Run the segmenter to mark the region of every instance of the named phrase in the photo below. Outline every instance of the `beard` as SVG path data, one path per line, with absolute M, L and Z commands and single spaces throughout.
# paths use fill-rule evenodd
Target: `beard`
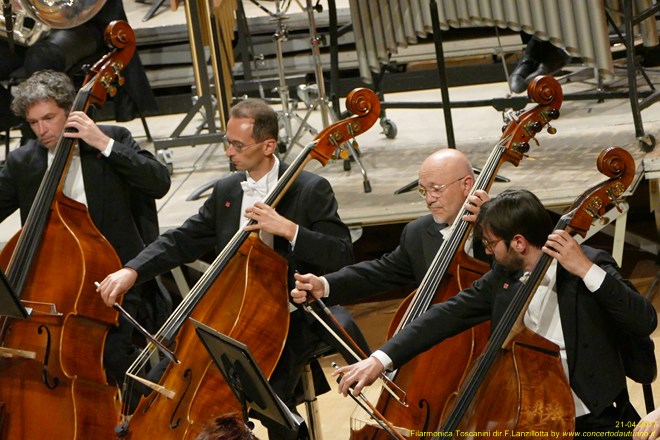
M 509 270 L 515 271 L 519 270 L 524 269 L 525 265 L 523 257 L 510 246 L 507 250 L 506 256 L 500 261 L 496 261 L 502 265 Z

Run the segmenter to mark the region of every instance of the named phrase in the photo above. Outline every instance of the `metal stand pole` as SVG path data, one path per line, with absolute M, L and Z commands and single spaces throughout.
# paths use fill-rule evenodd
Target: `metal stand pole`
M 315 9 L 312 4 L 312 0 L 306 0 L 306 8 L 308 16 L 310 35 L 310 40 L 315 70 L 314 69 L 316 83 L 318 88 L 318 96 L 313 102 L 308 112 L 315 108 L 320 107 L 323 126 L 325 128 L 330 124 L 330 120 L 336 122 L 338 118 L 332 107 L 329 105 L 328 98 L 326 94 L 320 51 L 320 47 L 321 39 L 317 31 L 314 14 Z M 344 170 L 350 170 L 351 164 L 351 158 L 355 161 L 359 168 L 363 177 L 363 186 L 366 193 L 371 192 L 371 188 L 367 173 L 365 168 L 361 162 L 358 151 L 356 150 L 351 142 L 346 142 L 341 146 L 349 152 L 350 156 L 344 159 Z
M 275 1 L 276 9 L 276 13 L 278 24 L 278 28 L 276 32 L 273 36 L 276 46 L 276 56 L 278 68 L 279 87 L 278 88 L 282 109 L 280 113 L 280 124 L 284 129 L 284 136 L 281 136 L 280 142 L 283 142 L 288 151 L 293 140 L 291 120 L 292 116 L 290 108 L 290 98 L 289 89 L 286 80 L 284 67 L 282 42 L 287 40 L 288 33 L 288 29 L 284 22 L 285 17 L 281 13 L 279 5 L 281 3 L 277 0 Z
M 450 148 L 456 148 L 450 102 L 448 91 L 448 86 L 444 59 L 444 55 L 439 18 L 437 7 L 436 0 L 430 0 L 431 15 L 433 31 L 433 38 L 435 45 L 437 63 L 440 85 L 443 106 L 443 110 L 448 146 Z
M 203 27 L 199 2 L 207 2 L 207 0 L 191 0 L 185 2 L 186 12 L 196 84 L 197 97 L 193 105 L 184 118 L 171 134 L 169 138 L 154 140 L 154 146 L 158 158 L 171 168 L 171 153 L 166 150 L 170 147 L 187 146 L 202 144 L 220 143 L 225 134 L 216 127 L 216 117 L 218 102 L 211 93 L 210 79 L 205 58 L 204 41 L 200 31 Z M 183 131 L 194 117 L 201 110 L 205 118 L 204 122 L 198 127 L 196 133 L 190 136 L 180 136 Z M 212 27 L 207 3 L 207 21 L 206 25 L 210 32 Z M 210 44 L 213 57 L 215 58 L 215 48 Z M 208 129 L 208 134 L 200 134 L 202 129 Z M 214 71 L 217 79 L 217 70 L 214 64 Z M 219 93 L 220 89 L 215 91 Z

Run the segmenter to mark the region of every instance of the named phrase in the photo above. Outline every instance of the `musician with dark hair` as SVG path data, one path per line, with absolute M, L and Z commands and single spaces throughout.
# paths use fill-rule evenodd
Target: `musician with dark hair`
M 619 335 L 626 334 L 635 337 L 648 337 L 657 325 L 657 314 L 650 302 L 636 291 L 632 285 L 620 275 L 615 262 L 607 252 L 580 245 L 566 230 L 553 230 L 549 214 L 535 195 L 525 190 L 508 190 L 482 205 L 478 215 L 476 232 L 495 261 L 493 268 L 471 286 L 445 302 L 433 305 L 427 312 L 405 327 L 367 359 L 337 370 L 344 374 L 339 389 L 346 396 L 353 386 L 356 395 L 386 370 L 396 369 L 420 353 L 451 336 L 490 319 L 494 328 L 500 322 L 513 296 L 544 253 L 554 259 L 525 312 L 524 320 L 525 326 L 559 346 L 561 361 L 572 390 L 578 432 L 598 432 L 606 438 L 622 438 L 622 433 L 631 432 L 635 422 L 639 417 L 629 401 Z

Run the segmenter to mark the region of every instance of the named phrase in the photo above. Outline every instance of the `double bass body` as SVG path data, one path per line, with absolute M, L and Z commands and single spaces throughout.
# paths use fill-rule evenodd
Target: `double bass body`
M 572 395 L 559 356 L 558 346 L 528 329 L 524 328 L 513 341 L 511 350 L 502 353 L 486 376 L 474 399 L 474 403 L 458 427 L 458 431 L 467 432 L 500 432 L 503 438 L 510 438 L 514 432 L 531 433 L 538 437 L 550 438 L 550 432 L 566 434 L 574 430 L 574 416 Z
M 432 431 L 440 424 L 442 415 L 446 410 L 447 404 L 457 391 L 457 385 L 462 382 L 470 366 L 485 346 L 489 333 L 489 323 L 484 323 L 450 338 L 427 351 L 424 356 L 417 356 L 398 370 L 396 377 L 397 386 L 406 391 L 407 407 L 400 404 L 388 393 L 381 393 L 377 406 L 386 419 L 396 426 L 403 427 L 413 427 L 420 431 Z M 433 303 L 443 302 L 483 275 L 488 269 L 488 264 L 473 258 L 461 251 L 456 257 L 456 264 L 444 279 L 434 298 Z M 390 438 L 386 431 L 369 426 L 351 431 L 350 439 L 373 439 L 384 440 Z M 404 313 L 410 304 L 412 294 L 402 302 L 395 315 L 388 333 L 388 338 L 392 338 L 396 326 L 403 318 Z M 433 386 L 428 386 L 429 378 L 437 378 L 442 380 L 433 380 Z
M 196 306 L 190 317 L 238 340 L 247 341 L 253 355 L 266 375 L 270 375 L 278 360 L 287 335 L 289 313 L 287 297 L 281 293 L 287 290 L 287 264 L 285 260 L 253 235 L 246 239 L 239 250 Z M 204 425 L 210 418 L 229 412 L 240 411 L 240 405 L 196 334 L 191 321 L 186 321 L 181 327 L 176 339 L 176 354 L 182 363 L 169 365 L 159 385 L 175 393 L 171 399 L 155 392 L 141 400 L 130 421 L 127 434 L 120 438 L 140 438 L 147 433 L 154 438 L 167 439 L 194 439 Z
M 99 301 L 93 282 L 121 265 L 113 249 L 92 223 L 85 206 L 61 196 L 54 204 L 39 251 L 29 272 L 29 281 L 22 291 L 21 300 L 34 309 L 30 318 L 23 320 L 5 320 L 0 361 L 0 400 L 3 404 L 2 433 L 5 439 L 59 438 L 63 439 L 110 438 L 117 418 L 108 415 L 117 414 L 116 389 L 107 384 L 103 366 L 103 342 L 110 326 L 116 324 L 116 313 Z M 8 263 L 18 240 L 17 234 L 0 253 L 0 265 L 8 270 L 8 279 L 19 262 Z

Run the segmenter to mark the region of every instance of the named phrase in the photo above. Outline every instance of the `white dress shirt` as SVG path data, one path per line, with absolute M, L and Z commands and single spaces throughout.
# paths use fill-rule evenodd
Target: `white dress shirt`
M 62 190 L 65 196 L 87 206 L 87 201 L 82 172 L 79 147 L 76 142 Z M 115 141 L 111 138 L 106 148 L 101 153 L 107 158 L 110 154 Z M 47 159 L 47 168 L 50 168 L 54 159 L 55 153 L 54 149 L 49 149 Z
M 524 316 L 524 323 L 528 328 L 559 346 L 562 365 L 567 376 L 569 375 L 566 350 L 555 288 L 556 284 L 557 262 L 554 258 L 544 278 L 534 295 Z M 593 264 L 583 279 L 586 286 L 591 292 L 595 292 L 601 286 L 606 274 L 604 270 L 595 264 Z M 380 350 L 376 350 L 371 356 L 379 360 L 386 370 L 393 370 L 393 363 L 390 357 Z M 590 412 L 587 407 L 572 390 L 576 417 L 585 415 Z M 521 281 L 529 276 L 527 272 L 521 277 Z

